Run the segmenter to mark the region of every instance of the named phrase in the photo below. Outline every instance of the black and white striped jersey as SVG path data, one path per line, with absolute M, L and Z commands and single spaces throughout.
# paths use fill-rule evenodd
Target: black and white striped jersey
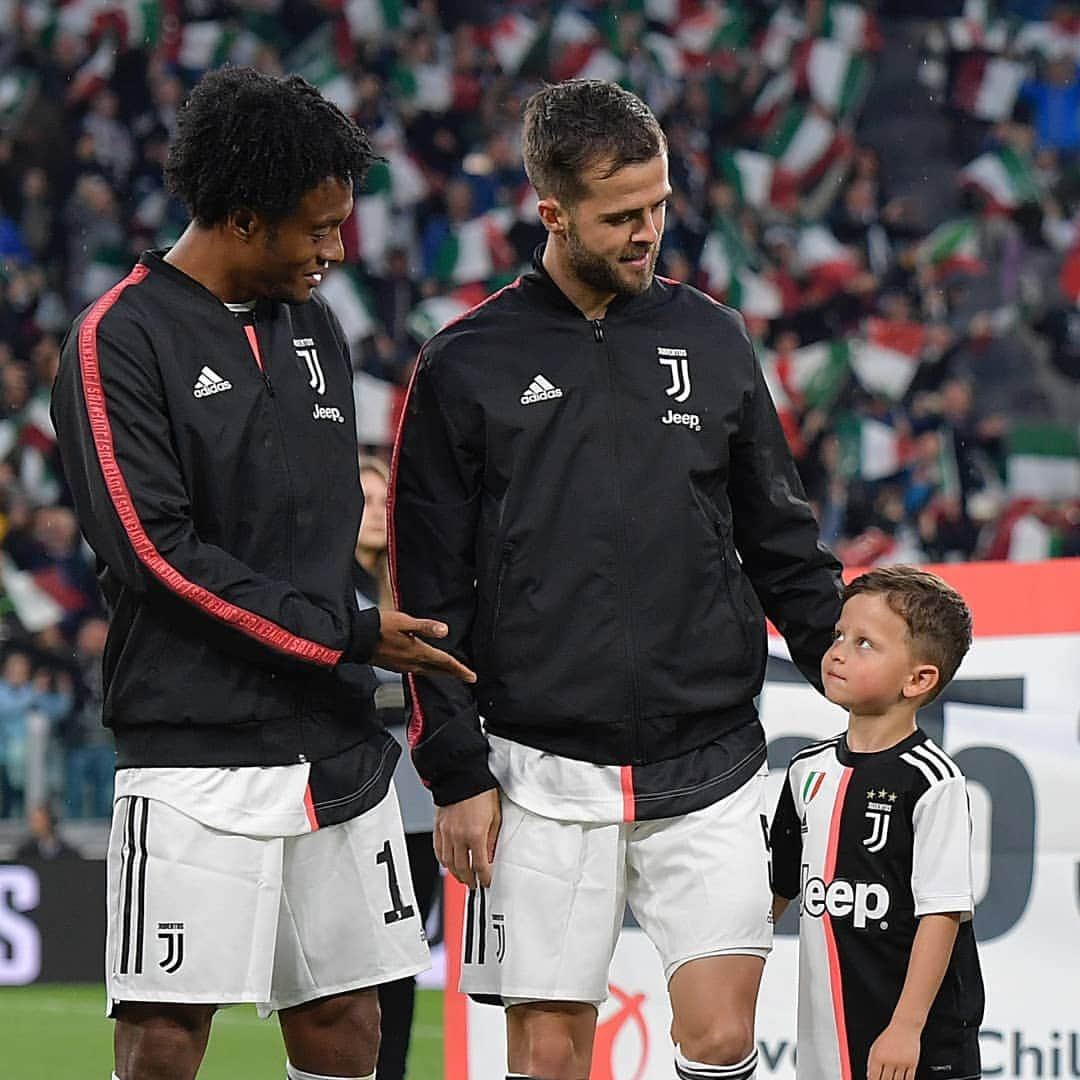
M 950 962 L 923 1034 L 918 1080 L 963 1080 L 980 1075 L 977 1034 L 983 1011 L 983 989 L 971 920 L 973 909 L 970 808 L 965 780 L 955 763 L 919 729 L 890 749 L 866 754 L 849 751 L 843 734 L 801 750 L 791 761 L 771 829 L 774 892 L 790 900 L 801 895 L 798 1028 L 798 1080 L 863 1080 L 870 1047 L 889 1022 L 904 981 L 918 920 L 926 914 L 959 912 L 964 916 Z

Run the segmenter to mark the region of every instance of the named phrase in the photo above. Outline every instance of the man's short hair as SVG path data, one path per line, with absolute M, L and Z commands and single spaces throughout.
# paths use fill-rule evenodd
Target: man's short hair
M 525 102 L 522 141 L 523 160 L 528 177 L 541 198 L 553 198 L 570 207 L 587 194 L 586 169 L 603 166 L 608 177 L 627 165 L 647 162 L 667 151 L 667 142 L 660 125 L 647 105 L 637 96 L 614 83 L 592 79 L 579 79 L 543 87 Z
M 954 676 L 972 643 L 972 615 L 962 596 L 938 576 L 915 567 L 898 565 L 876 568 L 857 577 L 843 589 L 842 601 L 861 594 L 882 595 L 890 609 L 903 619 L 907 626 L 912 651 L 917 660 L 937 666 L 940 682 L 922 703 L 927 704 L 936 698 Z
M 362 182 L 372 162 L 378 159 L 364 131 L 309 83 L 299 76 L 275 77 L 250 68 L 228 67 L 207 73 L 194 88 L 178 114 L 177 132 L 164 169 L 169 190 L 181 198 L 198 224 L 209 226 L 221 223 L 238 209 L 249 209 L 272 224 L 290 216 L 307 193 L 331 177 L 354 187 Z

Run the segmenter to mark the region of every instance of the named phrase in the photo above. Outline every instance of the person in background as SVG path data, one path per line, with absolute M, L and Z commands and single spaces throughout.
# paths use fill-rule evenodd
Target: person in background
M 393 608 L 388 561 L 386 508 L 389 472 L 382 459 L 362 455 L 359 462 L 364 508 L 355 551 L 354 580 L 359 608 Z M 421 919 L 426 921 L 432 907 L 439 879 L 439 866 L 434 854 L 432 831 L 434 811 L 430 793 L 421 783 L 406 753 L 399 760 L 394 777 L 405 832 L 411 875 Z M 404 1080 L 415 1006 L 416 979 L 413 975 L 379 986 L 381 1040 L 376 1074 L 379 1080 Z M 380 685 L 374 698 L 380 719 L 402 747 L 408 751 L 400 674 L 376 667 Z
M 75 642 L 75 659 L 78 666 L 81 686 L 76 707 L 71 711 L 62 731 L 65 754 L 65 793 L 66 813 L 69 818 L 108 818 L 111 812 L 113 795 L 113 777 L 116 758 L 113 734 L 102 723 L 104 704 L 102 665 L 108 630 L 107 620 L 99 618 L 89 618 L 79 627 Z
M 76 858 L 81 857 L 78 851 L 64 840 L 56 830 L 57 820 L 51 808 L 46 804 L 38 804 L 31 808 L 27 816 L 28 835 L 17 847 L 14 854 L 15 861 L 20 862 L 49 861 L 65 858 Z

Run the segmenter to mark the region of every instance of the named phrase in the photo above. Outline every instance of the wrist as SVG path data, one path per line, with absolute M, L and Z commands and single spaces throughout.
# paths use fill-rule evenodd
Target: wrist
M 890 1025 L 897 1028 L 902 1028 L 916 1034 L 921 1034 L 926 1022 L 926 1013 L 913 1011 L 909 1009 L 904 1009 L 898 1006 L 891 1019 Z

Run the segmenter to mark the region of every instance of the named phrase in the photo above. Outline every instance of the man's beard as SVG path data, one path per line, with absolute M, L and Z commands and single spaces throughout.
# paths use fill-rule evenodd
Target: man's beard
M 636 296 L 646 291 L 652 283 L 656 257 L 655 249 L 651 252 L 647 273 L 636 283 L 631 283 L 620 277 L 616 267 L 611 265 L 606 259 L 584 247 L 572 219 L 568 222 L 567 237 L 567 255 L 570 269 L 579 281 L 600 293 L 610 293 L 621 296 Z

